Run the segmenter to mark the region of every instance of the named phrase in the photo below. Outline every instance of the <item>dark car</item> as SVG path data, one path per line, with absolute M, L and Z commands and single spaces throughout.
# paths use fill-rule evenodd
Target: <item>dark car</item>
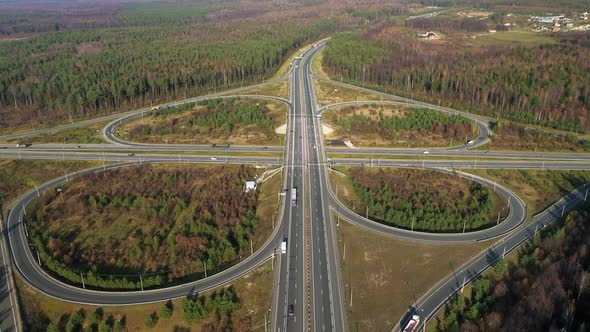
M 290 305 L 289 306 L 288 312 L 289 316 L 293 316 L 294 314 L 294 305 L 292 304 Z
M 132 157 L 136 155 L 134 153 L 130 153 L 129 152 L 128 156 Z

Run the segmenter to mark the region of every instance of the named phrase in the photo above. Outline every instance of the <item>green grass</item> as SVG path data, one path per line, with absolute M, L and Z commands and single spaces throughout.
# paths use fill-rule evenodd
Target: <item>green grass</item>
M 0 173 L 0 209 L 3 214 L 6 215 L 7 210 L 17 197 L 29 190 L 35 188 L 35 185 L 39 185 L 54 178 L 62 176 L 67 173 L 101 165 L 103 163 L 88 161 L 56 161 L 32 160 L 2 159 L 0 162 L 0 169 L 3 169 Z
M 340 255 L 346 254 L 345 260 L 341 255 L 341 264 L 343 271 L 343 295 L 351 332 L 372 331 L 390 331 L 411 305 L 438 281 L 452 272 L 482 250 L 491 245 L 493 241 L 463 244 L 443 244 L 427 243 L 405 240 L 385 236 L 361 229 L 341 220 L 338 231 Z M 352 306 L 351 302 L 351 287 L 352 289 Z
M 272 100 L 263 100 L 248 98 L 236 98 L 232 100 L 222 98 L 219 106 L 210 106 L 199 103 L 186 105 L 181 107 L 162 110 L 156 113 L 151 113 L 143 118 L 134 119 L 121 125 L 117 131 L 118 136 L 128 141 L 157 144 L 206 144 L 273 145 L 281 144 L 284 135 L 275 133 L 276 128 L 286 123 L 287 119 L 288 107 L 283 103 Z M 266 118 L 270 118 L 271 123 L 261 122 L 256 123 L 238 122 L 226 128 L 227 123 L 215 119 L 220 114 L 229 118 L 237 113 L 229 112 L 249 108 L 254 108 Z M 194 120 L 204 120 L 214 124 L 207 124 L 189 123 Z
M 26 138 L 21 138 L 8 140 L 8 142 L 30 142 L 34 144 L 53 143 L 62 143 L 66 144 L 70 143 L 91 144 L 95 144 L 106 143 L 102 136 L 101 131 L 103 127 L 107 125 L 109 121 L 86 126 L 82 126 L 49 133 L 30 136 Z
M 236 289 L 241 302 L 241 307 L 233 313 L 234 322 L 239 322 L 249 326 L 248 330 L 264 330 L 263 324 L 271 304 L 273 273 L 269 262 L 231 283 Z M 96 310 L 97 306 L 82 305 L 61 301 L 44 295 L 35 290 L 27 284 L 19 276 L 16 280 L 18 295 L 23 313 L 23 318 L 26 324 L 30 324 L 35 320 L 40 321 L 39 330 L 44 330 L 49 320 L 56 324 L 62 315 L 74 313 L 81 309 L 85 310 L 88 316 Z M 164 302 L 150 304 L 123 306 L 114 306 L 104 307 L 104 318 L 112 316 L 116 319 L 126 318 L 126 331 L 140 331 L 145 330 L 144 322 L 148 315 L 154 312 L 159 312 Z M 187 330 L 200 331 L 202 327 L 211 321 L 206 320 L 198 324 L 190 326 L 183 320 L 182 299 L 172 300 L 173 308 L 172 316 L 168 319 L 160 318 L 152 331 L 156 332 L 183 331 Z M 207 291 L 201 295 L 209 295 L 213 291 Z
M 551 34 L 545 33 L 537 33 L 528 31 L 516 30 L 515 31 L 511 31 L 491 33 L 486 33 L 479 35 L 474 39 L 470 41 L 482 47 L 486 47 L 498 45 L 512 45 L 516 43 L 526 46 L 529 46 L 541 44 L 554 44 L 556 41 Z
M 529 217 L 540 212 L 569 192 L 579 186 L 590 181 L 590 171 L 566 171 L 512 170 L 466 170 L 466 172 L 478 175 L 497 182 L 507 187 L 512 190 L 527 203 L 529 213 Z

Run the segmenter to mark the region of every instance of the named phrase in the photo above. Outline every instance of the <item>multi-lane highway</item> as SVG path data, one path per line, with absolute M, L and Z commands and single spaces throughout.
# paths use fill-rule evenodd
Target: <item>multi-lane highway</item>
M 67 301 L 92 304 L 115 305 L 161 301 L 216 287 L 238 278 L 274 256 L 282 241 L 287 241 L 287 253 L 279 255 L 278 284 L 273 295 L 272 331 L 346 331 L 348 327 L 343 303 L 340 265 L 335 225 L 330 217 L 334 211 L 357 226 L 387 235 L 421 241 L 452 242 L 478 241 L 505 236 L 495 246 L 471 260 L 421 297 L 416 304 L 417 311 L 426 318 L 432 316 L 456 290 L 494 263 L 498 257 L 524 241 L 539 228 L 544 226 L 581 201 L 587 187 L 580 188 L 536 218 L 532 225 L 526 225 L 526 204 L 510 190 L 496 183 L 456 170 L 467 168 L 555 169 L 590 169 L 590 156 L 586 154 L 564 153 L 532 153 L 464 150 L 464 145 L 443 149 L 403 149 L 354 149 L 328 148 L 328 154 L 359 154 L 359 158 L 327 158 L 319 116 L 324 110 L 357 102 L 329 105 L 318 109 L 312 77 L 311 63 L 321 46 L 306 51 L 293 62 L 293 67 L 282 79 L 290 77 L 290 99 L 267 97 L 288 104 L 289 110 L 286 146 L 251 147 L 244 146 L 176 145 L 141 144 L 123 141 L 115 135 L 117 124 L 142 115 L 149 109 L 142 109 L 37 131 L 0 137 L 0 140 L 14 139 L 98 122 L 111 121 L 103 130 L 106 139 L 113 144 L 35 144 L 26 148 L 0 144 L 0 158 L 83 160 L 101 161 L 103 165 L 55 179 L 20 197 L 12 207 L 7 219 L 8 248 L 16 269 L 28 283 L 47 295 Z M 284 164 L 283 203 L 280 213 L 281 221 L 263 247 L 240 263 L 207 278 L 179 286 L 139 292 L 91 291 L 57 281 L 43 271 L 28 246 L 27 233 L 22 223 L 26 205 L 40 193 L 59 185 L 71 177 L 149 162 L 190 163 Z M 498 225 L 482 231 L 453 234 L 433 234 L 403 230 L 380 224 L 360 216 L 339 202 L 330 187 L 327 173 L 332 165 L 429 168 L 458 175 L 486 184 L 508 200 L 510 214 Z M 447 108 L 358 88 L 398 100 L 382 102 L 428 108 L 449 113 L 461 113 L 477 123 L 480 132 L 471 148 L 487 143 L 491 134 L 485 118 Z M 242 91 L 249 87 L 217 94 L 168 103 L 162 106 L 173 106 Z M 414 156 L 414 160 L 373 158 L 382 155 Z M 295 189 L 298 195 L 293 203 L 289 197 Z M 247 98 L 261 96 L 243 95 Z

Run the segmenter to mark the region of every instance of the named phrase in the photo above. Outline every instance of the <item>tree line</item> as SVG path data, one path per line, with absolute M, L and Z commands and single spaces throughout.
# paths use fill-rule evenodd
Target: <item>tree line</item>
M 277 121 L 268 106 L 266 101 L 255 101 L 236 98 L 218 98 L 179 106 L 161 109 L 152 114 L 155 119 L 154 122 L 135 125 L 130 126 L 128 139 L 139 141 L 146 141 L 148 136 L 153 135 L 165 136 L 172 135 L 171 140 L 176 135 L 186 138 L 196 136 L 200 134 L 211 135 L 221 137 L 226 137 L 247 126 L 251 126 L 261 133 L 272 135 Z
M 243 182 L 254 177 L 253 167 L 235 167 L 189 168 L 175 167 L 166 169 L 148 165 L 139 167 L 111 170 L 101 174 L 92 174 L 80 179 L 73 179 L 59 192 L 47 192 L 32 207 L 27 222 L 34 247 L 39 253 L 43 266 L 62 278 L 87 287 L 100 288 L 132 289 L 151 288 L 182 278 L 192 278 L 203 275 L 206 270 L 210 274 L 224 268 L 250 253 L 250 242 L 255 235 L 258 222 L 256 211 L 258 203 L 258 192 L 248 193 L 243 192 Z M 118 183 L 120 178 L 130 179 L 124 183 Z
M 563 37 L 559 43 L 530 46 L 491 46 L 478 51 L 465 47 L 458 47 L 454 44 L 436 44 L 417 41 L 416 30 L 403 31 L 386 44 L 379 37 L 388 24 L 364 33 L 341 33 L 332 38 L 324 57 L 324 66 L 331 75 L 344 78 L 354 83 L 377 85 L 383 90 L 425 99 L 433 102 L 444 101 L 455 106 L 494 117 L 501 116 L 511 120 L 577 132 L 584 132 L 590 128 L 590 79 L 590 64 L 587 60 L 590 56 L 590 50 L 584 42 L 572 42 L 579 34 Z M 348 55 L 362 49 L 354 58 Z M 580 36 L 584 41 L 589 37 Z
M 475 230 L 483 228 L 493 220 L 492 215 L 495 203 L 490 189 L 476 182 L 467 182 L 446 174 L 433 171 L 427 171 L 398 169 L 394 171 L 385 171 L 381 168 L 376 171 L 356 168 L 351 170 L 351 180 L 356 194 L 360 200 L 359 210 L 363 213 L 368 213 L 369 217 L 378 221 L 408 229 L 436 232 L 444 232 L 461 231 L 465 225 L 465 230 Z
M 427 129 L 436 134 L 442 134 L 447 137 L 462 139 L 471 134 L 473 130 L 471 122 L 465 117 L 458 115 L 448 115 L 428 109 L 410 109 L 404 112 L 404 116 L 388 116 L 384 115 L 383 111 L 379 111 L 377 120 L 372 117 L 361 114 L 356 114 L 353 110 L 353 115 L 349 116 L 348 115 L 338 116 L 336 123 L 349 133 L 377 133 L 381 136 L 387 139 L 392 139 L 400 135 L 400 131 L 411 131 L 423 129 Z
M 179 97 L 187 97 L 206 90 L 220 89 L 252 82 L 270 76 L 286 58 L 288 54 L 308 41 L 334 30 L 338 23 L 333 20 L 319 20 L 307 25 L 265 23 L 254 25 L 238 22 L 231 25 L 235 33 L 227 34 L 227 28 L 212 23 L 196 26 L 136 27 L 132 28 L 84 30 L 49 33 L 19 41 L 3 42 L 0 54 L 0 127 L 9 127 L 31 122 L 43 122 L 101 114 L 115 110 L 148 105 Z
M 587 331 L 590 321 L 590 295 L 588 291 L 590 230 L 587 221 L 590 216 L 588 205 L 569 214 L 555 226 L 542 230 L 536 238 L 525 243 L 518 251 L 516 261 L 499 259 L 492 271 L 475 281 L 473 289 L 468 296 L 458 296 L 445 307 L 442 318 L 437 319 L 436 331 L 557 331 L 561 330 L 576 331 Z

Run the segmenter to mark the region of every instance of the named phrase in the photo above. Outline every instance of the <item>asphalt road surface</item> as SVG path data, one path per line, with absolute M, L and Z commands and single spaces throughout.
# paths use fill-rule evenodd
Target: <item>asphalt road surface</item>
M 27 204 L 46 190 L 50 190 L 57 187 L 66 180 L 66 175 L 41 185 L 22 196 L 18 200 L 11 208 L 7 221 L 7 231 L 9 246 L 15 267 L 27 282 L 41 292 L 49 296 L 70 302 L 99 305 L 122 305 L 157 302 L 186 296 L 223 285 L 247 273 L 273 257 L 276 249 L 282 239 L 282 224 L 277 225 L 271 236 L 263 246 L 252 255 L 233 266 L 206 278 L 178 286 L 153 290 L 122 292 L 88 290 L 63 283 L 49 276 L 39 265 L 36 254 L 29 249 L 26 229 L 23 225 L 22 221 L 25 215 Z M 102 166 L 77 172 L 68 175 L 67 179 L 77 176 L 135 164 L 127 162 Z
M 270 97 L 290 105 L 286 147 L 211 146 L 142 144 L 126 142 L 113 136 L 120 119 L 138 117 L 150 110 L 146 108 L 31 132 L 0 136 L 0 140 L 15 139 L 114 119 L 103 131 L 114 144 L 81 145 L 49 144 L 17 148 L 14 144 L 0 145 L 0 158 L 63 160 L 92 160 L 102 162 L 101 166 L 67 175 L 44 184 L 20 197 L 11 208 L 7 221 L 7 246 L 1 247 L 4 260 L 10 253 L 15 267 L 28 283 L 49 296 L 72 302 L 101 305 L 121 305 L 163 301 L 184 296 L 223 285 L 245 274 L 273 257 L 283 240 L 287 242 L 287 252 L 281 255 L 273 303 L 272 331 L 348 331 L 342 296 L 342 288 L 335 226 L 330 213 L 335 211 L 356 225 L 383 234 L 421 241 L 452 242 L 479 241 L 504 236 L 499 242 L 454 271 L 415 302 L 414 308 L 426 321 L 452 296 L 474 278 L 539 230 L 587 198 L 589 186 L 582 187 L 568 195 L 535 218 L 532 224 L 526 224 L 526 204 L 508 189 L 485 179 L 462 173 L 457 169 L 496 168 L 523 169 L 590 169 L 590 154 L 484 151 L 464 150 L 464 145 L 448 149 L 352 149 L 328 148 L 329 153 L 365 155 L 369 158 L 327 158 L 320 121 L 312 78 L 311 62 L 321 46 L 305 51 L 303 57 L 294 61 L 292 70 L 280 79 L 290 78 L 290 100 Z M 127 292 L 92 291 L 63 283 L 49 276 L 39 265 L 35 252 L 29 249 L 26 229 L 22 222 L 27 204 L 45 190 L 52 190 L 71 177 L 150 162 L 184 163 L 284 164 L 283 203 L 279 216 L 281 221 L 265 244 L 251 256 L 231 267 L 207 278 L 183 285 L 154 290 Z M 433 169 L 470 178 L 490 186 L 509 201 L 510 214 L 496 226 L 477 232 L 450 234 L 432 234 L 394 228 L 363 218 L 340 203 L 330 189 L 327 172 L 332 165 L 380 167 L 403 167 Z M 429 108 L 449 113 L 461 113 L 477 123 L 481 133 L 471 148 L 485 144 L 491 134 L 487 125 L 488 118 L 336 82 L 330 82 L 396 99 L 388 102 Z M 216 94 L 163 104 L 162 108 L 240 92 L 252 86 Z M 7 280 L 6 260 L 0 262 L 0 294 L 14 294 Z M 424 157 L 406 160 L 372 158 L 371 155 L 405 155 Z M 2 331 L 11 330 L 10 312 L 2 306 Z M 256 152 L 285 153 L 281 157 L 255 156 Z M 172 154 L 192 151 L 213 152 L 209 155 Z M 475 160 L 445 160 L 441 157 L 463 157 Z M 298 194 L 293 203 L 290 196 L 295 187 Z M 246 156 L 234 156 L 232 152 L 253 153 Z M 273 84 L 279 80 L 274 80 L 259 85 Z M 428 159 L 431 155 L 442 159 Z M 218 155 L 221 150 L 227 155 Z

